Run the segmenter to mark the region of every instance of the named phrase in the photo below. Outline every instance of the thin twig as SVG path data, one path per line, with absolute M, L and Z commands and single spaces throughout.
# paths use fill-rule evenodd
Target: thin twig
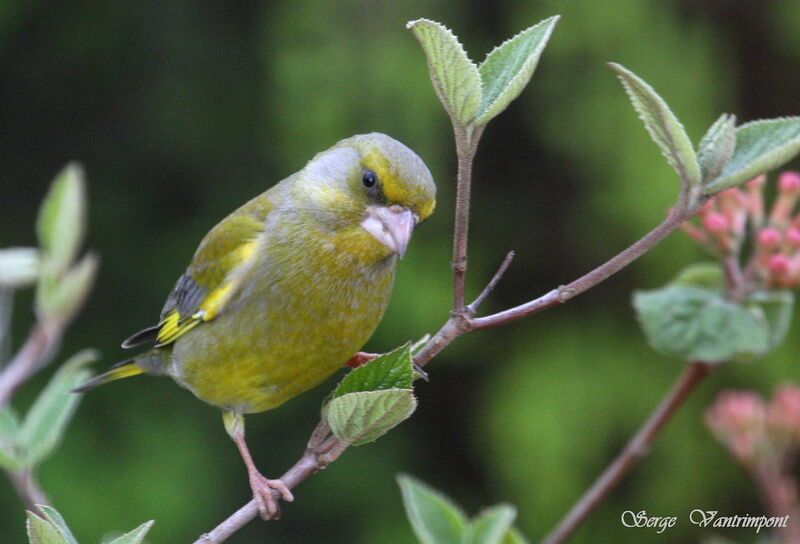
M 711 366 L 702 362 L 693 362 L 685 370 L 655 410 L 618 456 L 570 510 L 552 532 L 543 540 L 541 544 L 558 544 L 564 542 L 599 503 L 620 481 L 630 470 L 640 458 L 646 455 L 655 437 L 673 415 L 677 409 L 694 389 L 711 371 Z
M 64 325 L 61 321 L 40 319 L 30 334 L 27 340 L 7 366 L 0 373 L 0 407 L 5 406 L 11 399 L 15 390 L 36 372 L 45 366 L 56 352 L 63 333 Z
M 510 265 L 515 255 L 514 250 L 508 252 L 505 258 L 495 274 L 477 298 L 470 304 L 466 308 L 470 315 L 474 315 L 479 307 L 500 281 Z
M 472 330 L 478 330 L 499 326 L 532 314 L 542 310 L 565 302 L 593 287 L 619 271 L 651 249 L 694 214 L 694 208 L 682 212 L 675 210 L 659 225 L 642 238 L 608 261 L 583 276 L 568 284 L 550 292 L 541 297 L 509 309 L 492 315 L 472 319 Z

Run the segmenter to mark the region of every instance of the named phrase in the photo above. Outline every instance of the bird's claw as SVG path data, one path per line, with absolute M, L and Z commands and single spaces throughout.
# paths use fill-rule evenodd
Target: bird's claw
M 280 518 L 280 507 L 273 493 L 275 489 L 285 501 L 289 502 L 293 501 L 294 497 L 287 485 L 281 479 L 267 479 L 262 475 L 258 473 L 250 475 L 250 483 L 254 498 L 258 505 L 260 517 L 265 520 Z

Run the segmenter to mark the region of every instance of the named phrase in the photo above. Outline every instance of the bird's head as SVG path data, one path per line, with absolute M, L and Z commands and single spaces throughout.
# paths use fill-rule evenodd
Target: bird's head
M 303 200 L 315 209 L 314 215 L 320 228 L 330 231 L 367 233 L 381 244 L 382 251 L 403 256 L 415 226 L 430 216 L 434 209 L 436 188 L 429 170 L 420 158 L 406 146 L 394 139 L 381 133 L 372 133 L 348 138 L 319 154 L 299 173 L 297 190 L 301 191 Z

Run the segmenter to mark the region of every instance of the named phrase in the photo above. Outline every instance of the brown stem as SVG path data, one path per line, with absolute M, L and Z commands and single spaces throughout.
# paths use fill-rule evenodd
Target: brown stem
M 17 471 L 8 471 L 9 478 L 21 499 L 24 501 L 26 509 L 33 511 L 37 511 L 36 505 L 49 505 L 50 503 L 44 493 L 38 485 L 36 481 L 31 468 L 28 468 Z
M 482 128 L 477 128 L 470 131 L 460 128 L 455 129 L 458 162 L 457 185 L 454 226 L 453 258 L 452 262 L 453 274 L 453 314 L 462 314 L 465 309 L 465 285 L 468 260 L 467 253 L 472 165 Z
M 620 453 L 582 497 L 570 510 L 551 533 L 543 540 L 541 544 L 558 544 L 565 541 L 608 493 L 612 490 L 640 459 L 648 453 L 651 444 L 659 432 L 671 418 L 677 409 L 694 389 L 711 371 L 712 367 L 704 362 L 693 362 L 686 369 L 644 424 Z
M 16 355 L 0 373 L 0 407 L 5 406 L 11 399 L 16 389 L 32 375 L 46 365 L 56 351 L 61 339 L 63 331 L 63 323 L 51 320 L 41 319 L 37 323 L 25 343 Z

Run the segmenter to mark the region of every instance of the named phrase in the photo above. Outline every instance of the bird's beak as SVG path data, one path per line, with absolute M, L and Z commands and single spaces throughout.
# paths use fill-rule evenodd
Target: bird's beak
M 368 206 L 365 219 L 361 222 L 361 226 L 376 239 L 401 258 L 405 255 L 412 231 L 416 223 L 416 217 L 409 209 L 396 204 L 389 206 Z

